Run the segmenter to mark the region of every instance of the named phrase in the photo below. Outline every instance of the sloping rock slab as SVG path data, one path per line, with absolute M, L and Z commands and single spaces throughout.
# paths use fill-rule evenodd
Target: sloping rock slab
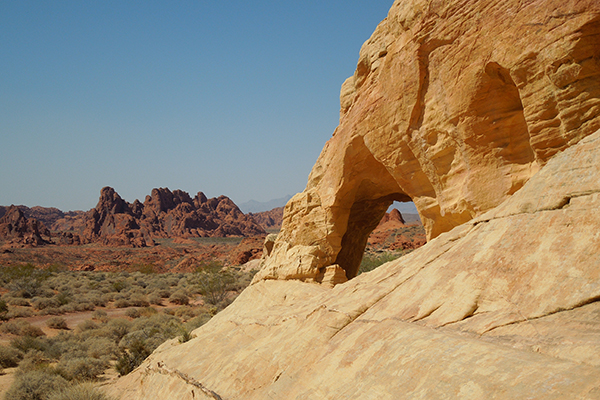
M 493 210 L 442 235 L 407 256 L 330 289 L 321 285 L 290 281 L 261 281 L 248 288 L 232 305 L 195 332 L 196 338 L 182 345 L 176 339 L 163 344 L 136 371 L 114 383 L 110 390 L 126 399 L 190 399 L 207 398 L 240 399 L 430 399 L 447 398 L 476 399 L 565 399 L 600 398 L 600 368 L 596 359 L 600 351 L 600 301 L 600 213 L 600 131 L 552 158 L 520 191 Z

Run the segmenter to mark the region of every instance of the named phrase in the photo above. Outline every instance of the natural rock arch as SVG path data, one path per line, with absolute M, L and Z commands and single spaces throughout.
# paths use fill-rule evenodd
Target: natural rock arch
M 600 19 L 583 13 L 568 27 L 559 21 L 571 14 L 556 14 L 556 20 L 540 16 L 540 22 L 527 20 L 517 27 L 512 17 L 494 16 L 482 1 L 469 5 L 472 17 L 466 19 L 460 2 L 404 2 L 396 1 L 387 17 L 361 49 L 356 72 L 342 84 L 340 124 L 324 148 L 311 172 L 305 191 L 293 197 L 286 207 L 281 232 L 269 257 L 265 258 L 255 279 L 294 279 L 328 282 L 331 275 L 354 277 L 369 233 L 391 201 L 414 201 L 430 240 L 497 206 L 522 187 L 551 157 L 600 128 Z M 491 36 L 495 40 L 479 40 Z

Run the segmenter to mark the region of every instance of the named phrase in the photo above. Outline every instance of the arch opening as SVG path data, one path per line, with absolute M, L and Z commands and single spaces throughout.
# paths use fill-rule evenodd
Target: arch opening
M 354 203 L 351 208 L 346 231 L 342 239 L 341 248 L 337 256 L 335 263 L 345 271 L 347 279 L 352 279 L 357 275 L 360 265 L 367 243 L 370 234 L 375 229 L 394 201 L 401 202 L 412 202 L 411 198 L 403 193 L 395 193 L 379 198 L 359 201 Z

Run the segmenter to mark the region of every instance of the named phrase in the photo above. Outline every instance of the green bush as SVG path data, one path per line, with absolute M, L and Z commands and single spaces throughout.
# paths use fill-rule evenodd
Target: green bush
M 132 327 L 132 323 L 129 321 L 122 318 L 117 318 L 115 319 L 111 319 L 107 324 L 105 328 L 108 333 L 108 337 L 112 338 L 116 342 L 114 343 L 119 343 L 125 335 L 126 335 L 131 331 Z
M 11 347 L 5 346 L 0 345 L 0 367 L 6 368 L 17 367 L 19 362 L 23 357 L 23 353 L 15 348 Z
M 33 316 L 33 311 L 28 308 L 18 307 L 14 307 L 16 308 L 11 308 L 7 314 L 5 315 L 6 319 L 21 318 L 25 318 Z
M 59 374 L 68 380 L 96 380 L 108 367 L 108 363 L 100 359 L 89 357 L 77 357 L 73 358 L 67 357 L 61 357 L 57 367 Z
M 27 300 L 23 298 L 17 297 L 8 297 L 7 295 L 6 301 L 8 305 L 17 306 L 27 307 L 31 306 L 30 302 Z
M 367 253 L 365 252 L 361 261 L 358 273 L 359 274 L 370 271 L 386 263 L 394 260 L 400 257 L 402 254 L 397 253 L 389 252 L 378 254 Z
M 14 382 L 5 395 L 5 399 L 16 400 L 47 400 L 49 392 L 57 390 L 67 386 L 67 381 L 62 377 L 52 373 L 48 373 L 47 371 L 35 370 L 16 375 Z
M 28 322 L 23 320 L 18 320 L 16 321 L 10 321 L 3 323 L 0 327 L 0 331 L 11 334 L 19 336 L 24 336 L 37 337 L 45 335 L 43 331 L 38 327 L 32 325 Z
M 26 373 L 30 371 L 37 370 L 54 371 L 50 367 L 51 359 L 45 355 L 42 351 L 33 349 L 25 354 L 22 360 L 19 364 L 19 368 L 17 371 L 18 374 Z
M 116 343 L 110 338 L 105 336 L 103 337 L 92 337 L 85 340 L 84 344 L 87 348 L 87 356 L 100 359 L 113 358 L 118 354 L 118 349 Z
M 49 395 L 48 400 L 111 400 L 111 398 L 96 388 L 91 384 L 87 383 L 79 383 L 81 384 L 72 385 L 65 387 L 53 392 Z
M 128 308 L 127 310 L 126 308 L 125 315 L 128 317 L 133 319 L 138 318 L 142 315 L 141 314 L 140 311 L 136 308 Z
M 127 350 L 124 350 L 114 366 L 118 373 L 122 376 L 129 374 L 131 372 L 145 360 L 152 352 L 144 341 L 140 340 L 135 340 L 130 345 Z
M 62 329 L 64 330 L 69 329 L 67 325 L 66 319 L 62 317 L 53 317 L 48 320 L 47 320 L 46 324 L 49 328 L 56 329 Z
M 162 305 L 162 297 L 157 293 L 153 293 L 149 295 L 148 298 L 150 304 L 159 305 L 159 306 Z
M 124 299 L 119 299 L 115 301 L 114 306 L 117 308 L 126 308 L 131 306 L 131 304 L 128 300 Z
M 21 336 L 11 340 L 10 345 L 24 353 L 26 353 L 31 350 L 45 351 L 48 347 L 46 342 L 41 339 L 37 337 L 25 336 Z
M 177 290 L 169 297 L 169 301 L 175 304 L 181 305 L 185 305 L 189 304 L 189 297 L 181 290 Z
M 93 311 L 92 315 L 92 319 L 95 320 L 102 322 L 107 322 L 108 320 L 108 315 L 106 311 L 98 309 L 97 309 Z
M 135 293 L 133 294 L 132 294 L 129 301 L 132 306 L 139 307 L 146 307 L 150 305 L 150 304 L 147 298 L 143 295 L 139 293 Z
M 81 322 L 81 323 L 77 325 L 77 330 L 80 332 L 91 330 L 99 329 L 100 327 L 97 323 L 91 320 L 85 320 Z

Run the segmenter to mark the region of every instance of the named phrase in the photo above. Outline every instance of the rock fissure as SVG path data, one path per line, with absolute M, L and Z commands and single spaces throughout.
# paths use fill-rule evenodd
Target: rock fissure
M 195 387 L 199 389 L 206 395 L 216 400 L 223 400 L 222 397 L 213 391 L 207 388 L 201 383 L 195 379 L 184 373 L 176 369 L 168 368 L 163 362 L 159 361 L 154 367 L 149 364 L 144 370 L 144 374 L 157 373 L 172 376 L 184 381 L 187 384 Z
M 584 300 L 568 308 L 561 308 L 538 316 L 528 317 L 524 316 L 520 311 L 518 311 L 522 318 L 518 320 L 512 321 L 504 324 L 500 324 L 492 327 L 480 333 L 480 337 L 492 331 L 502 327 L 518 324 L 524 322 L 530 322 L 560 313 L 572 311 L 576 309 L 580 308 L 593 303 L 600 302 L 600 295 Z M 537 331 L 538 336 L 542 337 L 542 336 L 533 325 L 531 326 Z

